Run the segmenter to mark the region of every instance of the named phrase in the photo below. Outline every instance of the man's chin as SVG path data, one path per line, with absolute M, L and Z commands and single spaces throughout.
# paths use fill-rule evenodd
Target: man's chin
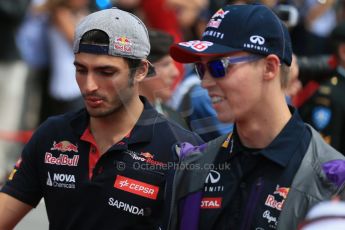
M 92 117 L 97 118 L 101 118 L 109 116 L 111 114 L 113 113 L 110 111 L 104 111 L 103 109 L 103 111 L 99 109 L 90 109 L 88 108 L 87 110 L 91 118 Z

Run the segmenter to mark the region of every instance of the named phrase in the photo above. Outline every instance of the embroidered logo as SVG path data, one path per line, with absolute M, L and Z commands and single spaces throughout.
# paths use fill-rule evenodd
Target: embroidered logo
M 275 190 L 273 193 L 273 195 L 270 194 L 267 196 L 265 203 L 265 205 L 278 210 L 281 211 L 286 198 L 289 192 L 290 188 L 286 187 L 281 187 L 278 185 L 277 185 Z M 280 198 L 283 198 L 277 200 L 275 196 L 274 195 L 279 195 Z
M 263 37 L 256 35 L 250 37 L 250 41 L 254 44 L 264 45 L 263 44 L 265 43 L 265 39 Z
M 284 199 L 286 199 L 289 192 L 290 188 L 284 187 L 279 187 L 279 185 L 277 185 L 276 189 L 273 194 L 277 194 L 283 198 Z
M 72 152 L 70 151 L 77 153 L 78 153 L 78 146 L 75 145 L 68 141 L 61 141 L 57 143 L 55 140 L 53 143 L 53 147 L 49 150 L 56 150 L 62 152 Z
M 76 183 L 75 176 L 73 175 L 67 174 L 53 173 L 53 178 L 52 178 L 50 173 L 48 170 L 48 175 L 47 179 L 46 184 L 51 187 L 65 188 L 70 189 L 74 189 L 76 188 L 75 183 Z
M 195 41 L 181 42 L 180 41 L 179 45 L 192 48 L 194 50 L 198 52 L 201 52 L 205 50 L 214 44 L 211 42 L 206 41 L 194 40 Z
M 44 163 L 48 164 L 57 165 L 75 166 L 78 166 L 79 156 L 80 155 L 74 155 L 73 158 L 69 158 L 68 155 L 64 154 L 60 154 L 58 157 L 54 157 L 51 153 L 47 152 L 46 152 L 45 156 Z
M 217 11 L 212 17 L 207 25 L 207 27 L 218 28 L 220 25 L 225 16 L 225 15 L 229 13 L 229 11 L 225 11 L 222 9 L 221 9 Z
M 254 35 L 249 38 L 250 43 L 244 43 L 243 46 L 245 48 L 256 50 L 264 52 L 268 52 L 269 51 L 267 47 L 265 45 L 264 47 L 265 41 L 266 40 L 262 37 L 257 35 Z
M 219 182 L 219 181 L 221 177 L 220 173 L 214 170 L 210 170 L 210 171 L 206 178 L 205 182 L 206 184 L 210 183 L 214 184 L 218 182 Z
M 117 37 L 115 41 L 114 47 L 116 50 L 120 50 L 120 51 L 128 53 L 132 52 L 132 43 L 127 37 L 123 36 L 119 37 Z

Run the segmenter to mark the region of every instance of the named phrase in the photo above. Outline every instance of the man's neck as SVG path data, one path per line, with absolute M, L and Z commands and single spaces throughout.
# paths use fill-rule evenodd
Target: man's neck
M 242 143 L 245 147 L 252 148 L 264 148 L 268 146 L 278 135 L 280 133 L 291 117 L 291 114 L 287 105 L 283 104 L 278 108 L 273 106 L 265 109 L 261 109 L 260 113 L 243 120 L 236 122 L 236 129 L 240 139 Z
M 90 117 L 90 128 L 92 135 L 93 135 L 100 150 L 102 154 L 103 153 L 114 144 L 122 140 L 133 128 L 137 122 L 143 110 L 143 104 L 139 98 L 133 102 L 127 105 L 122 109 L 116 112 L 109 116 L 105 117 L 98 118 Z

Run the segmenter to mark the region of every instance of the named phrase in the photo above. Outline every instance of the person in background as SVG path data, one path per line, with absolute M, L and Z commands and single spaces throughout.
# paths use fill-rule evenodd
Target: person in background
M 53 115 L 61 114 L 68 111 L 80 109 L 83 105 L 83 101 L 77 84 L 73 76 L 75 71 L 73 64 L 74 57 L 72 47 L 74 32 L 77 23 L 89 13 L 89 0 L 46 0 L 46 2 L 40 7 L 42 11 L 46 11 L 49 16 L 49 24 L 47 29 L 47 38 L 49 51 L 49 55 L 50 72 L 49 81 L 47 85 L 47 94 L 48 98 L 43 99 L 42 112 L 42 120 L 45 120 L 48 116 Z
M 85 108 L 49 118 L 36 131 L 24 149 L 21 156 L 0 193 L 0 230 L 11 230 L 44 197 L 50 229 L 99 229 L 104 230 L 115 229 L 165 229 L 170 210 L 171 194 L 175 169 L 171 164 L 178 161 L 174 146 L 182 141 L 192 142 L 197 145 L 202 143 L 201 138 L 169 121 L 155 110 L 144 97 L 139 96 L 138 84 L 145 78 L 152 67 L 147 58 L 150 51 L 150 44 L 147 29 L 140 19 L 129 13 L 115 8 L 95 12 L 85 17 L 76 28 L 73 49 L 75 56 L 76 79 L 85 103 Z
M 0 132 L 11 132 L 19 130 L 22 126 L 22 118 L 24 114 L 26 85 L 28 76 L 28 67 L 22 59 L 16 43 L 16 33 L 21 24 L 22 23 L 30 4 L 30 0 L 15 0 L 11 1 L 0 1 L 0 26 L 1 30 L 0 43 L 0 105 Z M 2 184 L 7 174 L 13 166 L 20 150 L 21 146 L 20 144 L 7 142 L 6 140 L 0 139 L 0 185 Z
M 158 30 L 150 29 L 149 34 L 151 49 L 150 54 L 147 59 L 152 63 L 155 68 L 155 72 L 153 76 L 145 78 L 144 80 L 139 83 L 139 93 L 147 98 L 157 111 L 163 114 L 167 117 L 175 121 L 181 125 L 185 128 L 188 128 L 184 119 L 177 111 L 169 107 L 166 103 L 171 97 L 173 93 L 173 85 L 175 78 L 179 76 L 179 72 L 175 65 L 173 60 L 169 54 L 169 48 L 173 43 L 173 37 L 167 33 L 163 31 Z
M 184 63 L 194 63 L 204 86 L 211 83 L 216 84 L 221 89 L 223 94 L 211 96 L 214 108 L 221 107 L 223 102 L 228 104 L 230 110 L 224 114 L 232 118 L 234 122 L 233 132 L 222 136 L 201 146 L 193 146 L 187 143 L 182 144 L 178 152 L 181 157 L 181 163 L 187 168 L 197 165 L 196 170 L 180 170 L 175 174 L 174 207 L 170 223 L 171 229 L 274 229 L 287 230 L 296 229 L 299 222 L 303 219 L 310 208 L 321 201 L 336 195 L 345 194 L 345 157 L 323 141 L 318 132 L 301 119 L 296 109 L 286 103 L 285 91 L 289 76 L 292 59 L 292 50 L 289 32 L 284 24 L 272 10 L 263 5 L 254 4 L 252 5 L 228 5 L 218 10 L 210 20 L 200 40 L 181 42 L 171 47 L 170 54 L 175 60 Z
M 343 99 L 345 95 L 345 20 L 336 26 L 332 32 L 330 37 L 333 43 L 334 53 L 338 64 L 335 72 L 327 77 L 324 81 L 321 81 L 319 86 L 316 91 L 299 109 L 303 120 L 309 123 L 317 130 L 321 133 L 326 142 L 345 155 L 345 104 Z

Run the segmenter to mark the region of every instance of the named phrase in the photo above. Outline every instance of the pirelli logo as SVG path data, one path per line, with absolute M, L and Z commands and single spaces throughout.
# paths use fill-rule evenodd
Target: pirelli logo
M 153 185 L 140 181 L 126 177 L 125 176 L 117 175 L 116 178 L 114 185 L 115 188 L 131 193 L 147 198 L 155 200 L 157 199 L 159 188 L 158 186 Z

